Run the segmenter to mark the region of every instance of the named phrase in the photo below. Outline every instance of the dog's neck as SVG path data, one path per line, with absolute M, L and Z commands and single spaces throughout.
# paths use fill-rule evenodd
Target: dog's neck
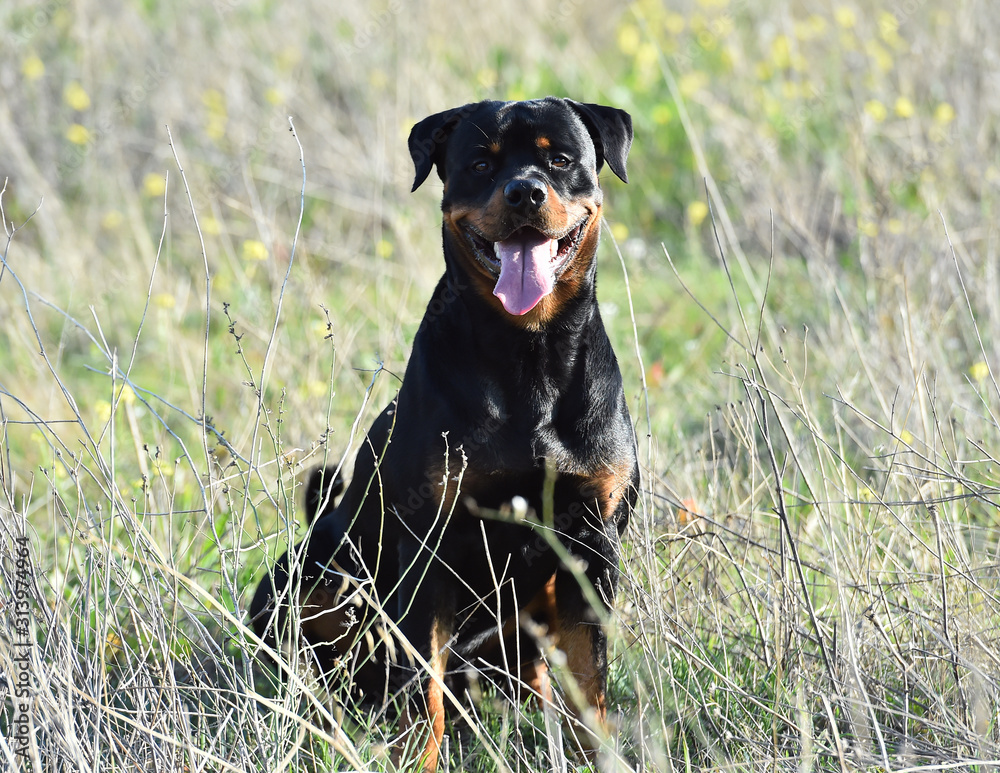
M 479 371 L 480 377 L 491 380 L 498 376 L 513 389 L 525 389 L 528 394 L 538 390 L 560 392 L 573 390 L 584 373 L 607 373 L 618 368 L 600 316 L 596 299 L 596 261 L 595 257 L 579 292 L 564 304 L 559 315 L 537 330 L 524 329 L 504 317 L 505 312 L 489 302 L 462 269 L 450 261 L 432 296 L 414 342 L 414 356 L 419 349 L 424 366 L 436 361 L 443 372 L 455 364 L 451 359 L 462 352 L 461 370 L 467 373 Z

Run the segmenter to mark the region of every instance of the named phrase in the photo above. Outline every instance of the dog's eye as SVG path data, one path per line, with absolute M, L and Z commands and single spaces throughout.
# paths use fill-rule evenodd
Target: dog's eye
M 490 165 L 488 161 L 484 160 L 478 160 L 473 163 L 471 168 L 475 172 L 481 174 L 488 172 L 490 169 Z
M 555 155 L 550 159 L 550 163 L 553 167 L 558 168 L 563 168 L 567 167 L 570 163 L 569 158 L 563 155 Z

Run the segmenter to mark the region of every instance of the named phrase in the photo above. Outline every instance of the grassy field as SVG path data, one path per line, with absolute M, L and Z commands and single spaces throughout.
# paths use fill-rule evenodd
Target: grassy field
M 418 118 L 475 99 L 562 95 L 628 109 L 636 128 L 627 186 L 604 173 L 607 219 L 600 261 L 600 300 L 625 376 L 644 467 L 641 505 L 625 538 L 625 579 L 612 625 L 612 734 L 601 756 L 601 770 L 990 770 L 1000 762 L 1000 9 L 983 2 L 726 2 L 499 2 L 477 9 L 441 1 L 326 4 L 322 2 L 8 2 L 0 8 L 0 195 L 5 233 L 0 254 L 0 769 L 174 771 L 380 769 L 395 728 L 379 716 L 330 725 L 308 679 L 280 689 L 254 661 L 259 646 L 243 623 L 250 592 L 275 556 L 302 533 L 300 481 L 314 465 L 352 458 L 360 434 L 396 390 L 423 307 L 442 269 L 436 178 L 414 194 L 405 137 Z M 487 694 L 470 718 L 450 725 L 444 770 L 572 770 L 556 728 L 537 713 Z

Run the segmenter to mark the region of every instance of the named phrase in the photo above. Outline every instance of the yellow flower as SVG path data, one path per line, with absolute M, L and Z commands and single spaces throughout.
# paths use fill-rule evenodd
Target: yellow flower
M 845 6 L 839 6 L 834 12 L 834 17 L 837 23 L 842 27 L 846 29 L 853 28 L 857 22 L 857 16 L 852 8 Z
M 733 72 L 735 62 L 739 61 L 742 65 L 742 54 L 733 46 L 728 44 L 720 51 L 718 61 L 722 72 L 729 73 Z
M 640 36 L 640 32 L 636 26 L 629 24 L 624 24 L 619 27 L 617 38 L 620 50 L 627 55 L 633 55 L 638 48 L 641 41 Z
M 200 224 L 203 234 L 213 236 L 217 235 L 222 231 L 216 218 L 210 215 L 207 215 L 200 220 Z
M 707 85 L 709 79 L 705 73 L 698 71 L 692 71 L 681 76 L 678 82 L 678 87 L 683 98 L 689 98 L 702 89 Z
M 904 444 L 908 445 L 912 445 L 914 441 L 914 436 L 908 431 L 904 429 L 900 434 L 900 439 Z
M 642 43 L 637 50 L 635 56 L 637 66 L 641 68 L 650 68 L 657 63 L 659 55 L 659 49 L 651 43 Z
M 807 23 L 812 27 L 813 35 L 817 37 L 825 33 L 827 26 L 827 22 L 825 18 L 818 14 L 811 14 L 807 19 Z
M 104 424 L 111 418 L 111 404 L 105 400 L 97 400 L 94 404 L 94 413 L 99 423 Z
M 707 204 L 699 200 L 689 203 L 686 210 L 686 217 L 689 223 L 694 227 L 698 227 L 705 219 L 710 211 Z
M 664 26 L 667 32 L 675 37 L 685 30 L 685 19 L 683 15 L 669 11 L 664 18 Z
M 107 649 L 107 653 L 116 658 L 125 653 L 122 640 L 114 632 L 108 632 L 105 639 L 105 644 Z M 130 497 L 132 492 L 122 487 L 121 492 L 124 497 Z M 142 480 L 133 482 L 134 487 L 141 490 Z
M 164 309 L 170 309 L 176 307 L 176 299 L 173 294 L 164 292 L 153 295 L 151 299 L 153 304 L 158 307 Z
M 328 382 L 316 379 L 306 381 L 305 388 L 306 394 L 311 397 L 321 397 L 330 393 L 330 385 Z M 322 334 L 326 336 L 326 327 L 324 323 Z
M 755 66 L 755 74 L 758 80 L 767 81 L 772 78 L 773 72 L 769 63 L 765 62 L 758 62 Z
M 878 235 L 879 229 L 877 224 L 868 220 L 861 220 L 858 224 L 859 231 L 863 235 L 870 238 L 873 238 Z
M 164 176 L 158 173 L 150 172 L 144 176 L 142 189 L 143 195 L 150 198 L 154 198 L 163 196 L 166 189 L 166 181 Z
M 878 21 L 879 33 L 883 41 L 894 48 L 901 48 L 905 45 L 903 40 L 898 33 L 899 25 L 898 19 L 890 12 L 884 11 L 879 14 Z
M 838 37 L 840 47 L 847 51 L 855 51 L 857 48 L 857 39 L 854 33 L 849 30 L 841 30 L 841 31 Z
M 650 114 L 654 123 L 658 125 L 663 125 L 669 123 L 673 118 L 674 114 L 673 107 L 668 103 L 660 103 L 653 107 Z
M 972 365 L 969 370 L 970 375 L 976 382 L 983 382 L 990 376 L 990 368 L 987 362 L 983 361 L 979 361 Z
M 375 253 L 381 258 L 388 258 L 392 256 L 394 251 L 394 246 L 391 241 L 384 239 L 380 239 L 375 246 Z
M 888 111 L 884 104 L 878 100 L 872 99 L 865 103 L 864 110 L 876 123 L 882 123 L 887 117 Z
M 71 108 L 77 111 L 85 111 L 91 104 L 89 96 L 80 83 L 76 81 L 72 81 L 64 88 L 64 100 Z
M 225 99 L 222 93 L 215 89 L 206 89 L 201 96 L 202 103 L 210 111 L 225 114 L 226 110 Z
M 948 102 L 942 102 L 935 108 L 934 117 L 935 122 L 944 125 L 953 121 L 956 116 L 954 108 Z
M 620 243 L 627 239 L 629 234 L 629 230 L 625 224 L 619 222 L 611 225 L 611 233 L 615 242 Z
M 895 103 L 894 110 L 897 116 L 904 118 L 908 118 L 913 116 L 915 112 L 914 106 L 911 100 L 903 96 L 897 98 Z
M 904 230 L 904 225 L 901 220 L 893 218 L 887 221 L 887 229 L 890 234 L 897 235 L 902 234 Z
M 880 71 L 887 72 L 892 69 L 893 63 L 892 55 L 881 45 L 873 41 L 869 41 L 865 47 L 868 54 Z
M 899 22 L 895 15 L 887 11 L 883 11 L 879 13 L 878 22 L 880 33 L 884 38 L 887 31 L 891 32 L 898 31 L 899 26 Z
M 475 75 L 475 79 L 478 86 L 486 90 L 490 90 L 495 88 L 498 80 L 498 74 L 496 68 L 485 67 L 478 70 Z
M 512 101 L 522 101 L 527 99 L 527 92 L 523 85 L 519 84 L 515 84 L 510 86 L 507 90 L 506 95 L 507 100 Z M 407 126 L 407 127 L 412 125 L 412 120 Z
M 208 118 L 206 126 L 206 133 L 210 139 L 216 140 L 224 137 L 227 121 L 227 112 L 224 94 L 215 89 L 207 89 L 202 92 L 201 99 L 208 112 Z
M 66 131 L 66 138 L 72 143 L 78 145 L 85 145 L 91 141 L 91 133 L 87 128 L 77 123 L 70 125 Z
M 715 19 L 712 23 L 712 27 L 717 37 L 722 38 L 728 37 L 733 31 L 735 27 L 735 23 L 732 17 L 728 15 L 724 15 Z
M 775 66 L 780 69 L 787 69 L 791 64 L 791 49 L 789 40 L 786 35 L 780 34 L 772 41 L 771 48 L 771 58 Z
M 131 386 L 127 384 L 123 384 L 119 392 L 119 400 L 127 405 L 135 404 L 136 396 Z
M 284 96 L 281 90 L 272 86 L 265 91 L 265 99 L 269 104 L 277 106 L 283 104 L 285 100 Z
M 760 101 L 764 109 L 765 114 L 769 119 L 774 120 L 783 115 L 784 111 L 783 103 L 770 93 L 763 93 Z
M 301 62 L 302 58 L 302 52 L 298 46 L 288 46 L 279 53 L 276 58 L 276 66 L 281 71 L 288 71 Z
M 703 50 L 711 52 L 717 50 L 719 43 L 719 38 L 714 29 L 710 29 L 706 26 L 698 31 L 696 38 L 698 44 Z
M 37 55 L 31 54 L 26 57 L 22 62 L 21 69 L 22 74 L 27 80 L 32 81 L 40 79 L 45 74 L 45 66 L 43 62 Z
M 249 239 L 242 242 L 242 256 L 244 260 L 251 261 L 262 261 L 268 258 L 268 252 L 267 248 L 261 241 Z
M 123 215 L 117 210 L 110 210 L 104 214 L 101 220 L 100 225 L 103 230 L 110 231 L 117 230 L 121 225 L 124 219 Z
M 210 281 L 213 291 L 228 293 L 232 291 L 232 278 L 229 274 L 223 273 L 212 275 Z
M 812 14 L 806 20 L 798 22 L 794 22 L 793 29 L 795 37 L 801 41 L 806 42 L 810 41 L 820 36 L 825 32 L 827 24 L 825 19 L 817 14 Z
M 227 122 L 225 115 L 211 114 L 206 127 L 206 133 L 210 139 L 216 140 L 222 138 L 225 134 Z

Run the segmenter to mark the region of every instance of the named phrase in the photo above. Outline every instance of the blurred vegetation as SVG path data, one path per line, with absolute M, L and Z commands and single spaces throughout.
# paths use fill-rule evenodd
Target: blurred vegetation
M 328 3 L 9 0 L 0 7 L 0 202 L 9 239 L 0 250 L 0 517 L 7 538 L 28 528 L 41 578 L 35 622 L 46 647 L 36 717 L 59 725 L 70 685 L 93 698 L 74 720 L 94 737 L 110 734 L 109 761 L 135 732 L 155 760 L 236 764 L 255 741 L 257 704 L 248 701 L 254 645 L 239 622 L 252 583 L 284 545 L 300 536 L 297 478 L 324 459 L 340 460 L 395 390 L 426 301 L 441 271 L 437 178 L 414 193 L 405 136 L 418 118 L 471 100 L 559 95 L 626 108 L 636 124 L 627 185 L 604 173 L 608 221 L 601 254 L 600 302 L 625 373 L 644 460 L 643 505 L 625 544 L 628 560 L 612 683 L 621 708 L 618 762 L 635 768 L 804 766 L 874 768 L 999 758 L 997 597 L 1000 296 L 997 217 L 1000 187 L 1000 10 L 986 4 L 726 1 L 602 3 L 574 0 L 463 6 L 436 0 Z M 551 751 L 537 721 L 498 703 L 481 718 L 516 769 L 542 769 Z M 330 738 L 272 711 L 264 757 L 276 766 L 301 729 L 323 746 Z M 494 769 L 483 738 L 459 735 L 452 764 Z M 97 764 L 49 727 L 42 746 L 70 768 Z M 168 682 L 178 705 L 198 707 L 195 735 L 181 713 L 144 714 Z M 376 721 L 356 743 L 365 756 L 381 749 Z M 126 700 L 95 689 L 145 684 Z M 100 725 L 109 706 L 134 720 Z

